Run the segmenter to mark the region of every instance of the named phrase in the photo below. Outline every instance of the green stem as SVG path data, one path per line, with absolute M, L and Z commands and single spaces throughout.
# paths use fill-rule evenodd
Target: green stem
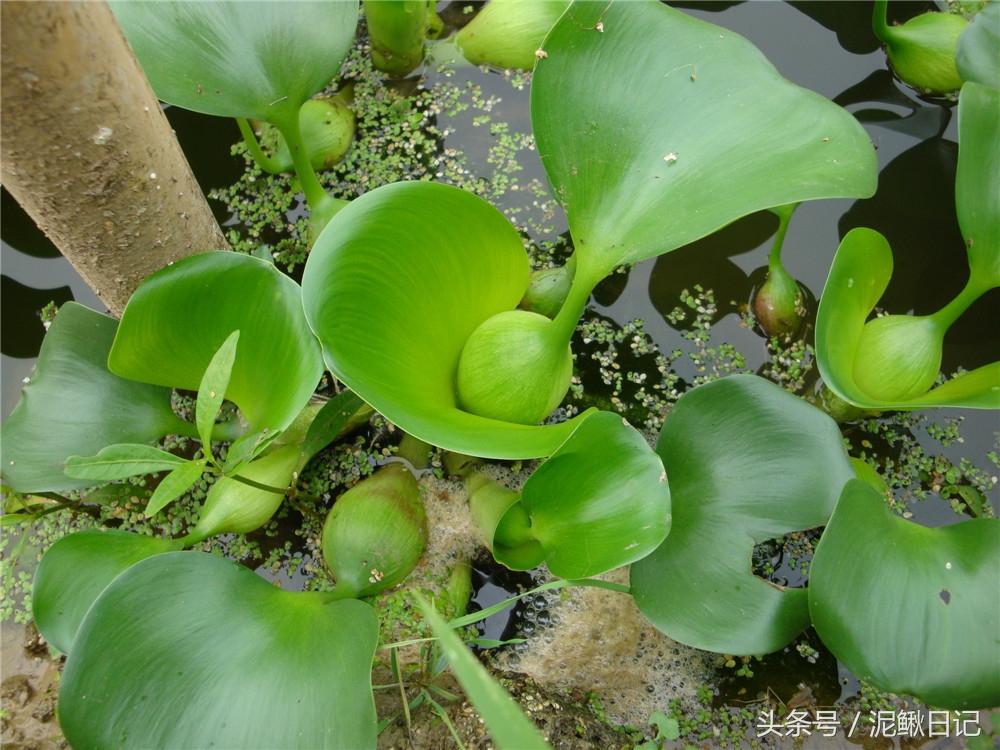
M 955 321 L 981 296 L 992 287 L 988 284 L 984 284 L 970 274 L 970 279 L 960 293 L 950 302 L 928 317 L 943 331 L 948 330 Z
M 263 170 L 272 174 L 278 174 L 281 172 L 280 165 L 263 151 L 252 128 L 249 123 L 245 118 L 236 118 L 237 123 L 249 152 L 257 165 Z
M 280 488 L 255 481 L 239 474 L 233 474 L 226 477 L 257 489 L 285 496 L 288 492 L 288 488 Z
M 330 204 L 335 203 L 335 199 L 328 195 L 322 186 L 310 161 L 307 149 L 303 139 L 297 110 L 274 120 L 273 124 L 279 129 L 288 146 L 295 170 L 312 213 L 318 213 L 329 209 Z
M 600 273 L 583 262 L 583 258 L 577 258 L 576 268 L 571 286 L 566 299 L 553 321 L 552 332 L 561 345 L 569 345 L 577 325 L 593 290 L 606 273 Z
M 768 263 L 769 269 L 782 268 L 781 255 L 783 245 L 792 216 L 798 204 L 788 204 L 783 206 L 772 208 L 771 212 L 775 214 L 779 219 L 779 226 L 775 236 L 769 255 Z
M 884 43 L 889 44 L 894 33 L 887 21 L 887 10 L 888 0 L 875 0 L 873 9 L 872 24 L 873 30 L 876 36 Z

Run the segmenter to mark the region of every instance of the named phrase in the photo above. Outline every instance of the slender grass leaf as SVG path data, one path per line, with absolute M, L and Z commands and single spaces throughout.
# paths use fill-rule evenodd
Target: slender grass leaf
M 66 460 L 65 471 L 67 475 L 74 478 L 98 481 L 112 481 L 138 475 L 169 471 L 185 463 L 185 459 L 153 446 L 138 444 L 118 444 L 105 447 L 93 456 L 71 456 Z
M 210 456 L 212 431 L 224 400 L 226 391 L 229 385 L 235 360 L 240 332 L 236 330 L 228 336 L 213 356 L 204 373 L 197 393 L 196 408 L 196 424 L 205 455 Z
M 550 747 L 516 703 L 464 645 L 459 637 L 445 622 L 438 612 L 424 598 L 414 594 L 421 612 L 438 638 L 444 655 L 467 695 L 485 721 L 493 740 L 500 750 L 542 750 Z
M 310 425 L 301 449 L 303 463 L 307 462 L 320 451 L 336 439 L 355 414 L 364 406 L 363 400 L 349 389 L 333 397 L 322 407 Z
M 184 462 L 179 465 L 163 478 L 148 501 L 145 513 L 145 517 L 150 518 L 191 488 L 201 477 L 206 468 L 207 460 L 201 459 Z

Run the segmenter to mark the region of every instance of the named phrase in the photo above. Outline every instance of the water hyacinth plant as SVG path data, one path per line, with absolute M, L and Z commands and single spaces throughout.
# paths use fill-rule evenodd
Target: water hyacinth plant
M 575 371 L 574 336 L 595 287 L 619 268 L 668 254 L 758 211 L 780 218 L 757 313 L 768 332 L 792 335 L 802 325 L 801 289 L 781 265 L 782 242 L 793 213 L 802 202 L 873 195 L 876 152 L 857 120 L 830 100 L 790 82 L 744 37 L 653 0 L 532 3 L 492 0 L 454 39 L 472 62 L 533 69 L 530 119 L 541 163 L 568 221 L 572 255 L 564 265 L 534 275 L 522 235 L 499 209 L 465 189 L 426 180 L 378 186 L 346 205 L 326 195 L 315 173 L 351 120 L 345 100 L 311 99 L 337 75 L 357 23 L 357 3 L 114 3 L 115 12 L 159 96 L 181 107 L 237 118 L 255 159 L 268 171 L 295 169 L 317 224 L 301 286 L 264 259 L 222 252 L 191 256 L 152 275 L 135 291 L 119 322 L 70 302 L 57 315 L 21 401 L 3 428 L 3 481 L 18 493 L 83 491 L 110 482 L 157 476 L 144 513 L 153 517 L 202 481 L 211 481 L 197 519 L 173 538 L 99 528 L 67 535 L 51 547 L 37 568 L 31 607 L 42 636 L 67 655 L 58 718 L 72 747 L 373 748 L 379 732 L 371 675 L 380 648 L 379 595 L 403 584 L 423 560 L 431 535 L 420 476 L 432 446 L 447 451 L 444 467 L 461 464 L 469 515 L 494 560 L 515 572 L 545 568 L 553 578 L 538 591 L 590 585 L 628 595 L 651 625 L 677 642 L 720 654 L 752 656 L 781 650 L 810 625 L 843 664 L 879 688 L 907 693 L 941 708 L 970 709 L 1000 704 L 995 611 L 985 611 L 1000 563 L 1000 520 L 983 518 L 929 530 L 891 513 L 878 472 L 849 456 L 832 417 L 761 376 L 734 374 L 687 390 L 670 408 L 655 445 L 616 412 L 565 405 Z M 1000 407 L 1000 362 L 935 387 L 944 332 L 973 299 L 1000 284 L 997 87 L 968 81 L 959 102 L 960 158 L 955 200 L 971 269 L 967 289 L 938 314 L 868 319 L 893 271 L 888 244 L 873 229 L 855 229 L 842 240 L 820 304 L 815 346 L 824 382 L 842 398 L 864 408 Z M 235 562 L 196 549 L 212 536 L 253 532 L 299 495 L 302 472 L 318 453 L 366 420 L 373 409 L 406 434 L 398 454 L 334 499 L 315 542 L 327 579 L 317 591 L 283 591 Z M 546 747 L 545 741 L 462 643 L 461 630 L 510 601 L 467 615 L 468 569 L 454 618 L 414 591 L 411 600 L 430 628 L 427 661 L 451 667 L 502 749 Z M 441 26 L 431 3 L 411 1 L 364 4 L 376 64 L 394 77 L 410 73 Z M 819 538 L 807 587 L 781 586 L 753 572 L 754 546 L 799 532 Z M 958 69 L 969 81 L 991 76 L 990 28 L 976 20 L 961 37 Z M 476 467 L 474 459 L 530 461 L 515 489 Z M 410 707 L 393 643 L 384 644 L 407 717 Z M 594 578 L 628 565 L 628 585 Z M 893 52 L 889 55 L 900 76 L 915 53 Z M 193 393 L 193 409 L 176 409 L 175 389 Z M 264 149 L 256 141 L 250 119 L 264 123 Z M 167 435 L 197 442 L 168 450 Z M 322 378 L 332 384 L 333 396 L 315 396 Z M 891 607 L 892 629 L 872 601 Z

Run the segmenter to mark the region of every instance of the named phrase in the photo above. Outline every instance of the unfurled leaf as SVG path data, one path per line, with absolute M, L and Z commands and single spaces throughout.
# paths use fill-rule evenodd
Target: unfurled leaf
M 38 361 L 17 405 L 2 427 L 2 473 L 5 482 L 18 492 L 79 490 L 95 483 L 90 479 L 74 479 L 64 473 L 65 460 L 72 455 L 91 456 L 110 444 L 152 442 L 170 433 L 182 431 L 189 434 L 191 426 L 174 415 L 170 406 L 170 390 L 124 379 L 113 374 L 107 368 L 107 357 L 118 325 L 115 320 L 71 301 L 62 307 L 43 341 Z
M 300 748 L 376 748 L 376 721 L 370 678 L 379 625 L 371 606 L 356 600 L 327 601 L 321 593 L 283 591 L 247 569 L 225 559 L 197 552 L 174 552 L 144 560 L 117 577 L 96 600 L 80 626 L 64 671 L 60 693 L 59 721 L 67 739 L 74 748 L 232 748 L 270 750 Z
M 64 653 L 70 653 L 79 626 L 91 605 L 105 588 L 121 573 L 135 563 L 151 556 L 180 549 L 180 543 L 170 539 L 146 536 L 115 530 L 102 530 L 92 529 L 67 535 L 55 543 L 46 553 L 36 570 L 32 592 L 32 615 L 40 633 L 51 644 Z
M 552 28 L 543 45 L 545 56 L 536 63 L 531 90 L 532 124 L 540 156 L 557 198 L 566 209 L 580 270 L 599 279 L 617 266 L 672 251 L 757 210 L 820 198 L 870 196 L 875 189 L 876 161 L 871 142 L 855 119 L 837 105 L 784 79 L 756 47 L 739 35 L 652 0 L 620 2 L 575 2 Z
M 859 479 L 846 485 L 814 554 L 810 572 L 809 609 L 816 632 L 833 654 L 860 678 L 887 692 L 911 694 L 932 706 L 954 709 L 988 708 L 1000 704 L 1000 639 L 1000 609 L 995 606 L 1000 565 L 1000 520 L 975 519 L 939 528 L 926 528 L 892 514 L 882 496 Z
M 345 391 L 330 399 L 318 412 L 309 427 L 301 449 L 302 461 L 303 465 L 320 451 L 336 439 L 365 405 L 361 399 L 351 391 Z
M 207 461 L 203 459 L 184 462 L 179 465 L 163 478 L 148 501 L 145 513 L 146 517 L 150 518 L 191 488 L 201 477 L 206 467 Z
M 226 394 L 242 411 L 251 431 L 279 431 L 287 427 L 307 404 L 323 371 L 320 348 L 304 319 L 300 287 L 271 264 L 249 256 L 230 252 L 213 252 L 186 258 L 146 278 L 126 305 L 107 365 L 121 377 L 196 391 L 209 364 L 225 340 L 237 329 L 241 334 Z
M 224 474 L 231 474 L 238 468 L 255 458 L 270 446 L 272 442 L 283 433 L 274 432 L 257 432 L 245 434 L 231 443 L 227 452 L 223 468 Z
M 825 524 L 844 484 L 854 476 L 836 423 L 821 411 L 770 382 L 751 375 L 737 375 L 712 382 L 685 393 L 668 416 L 656 448 L 668 470 L 673 516 L 671 533 L 655 552 L 631 566 L 631 589 L 638 607 L 656 628 L 677 641 L 705 650 L 740 655 L 768 653 L 784 646 L 809 624 L 806 590 L 780 587 L 754 575 L 750 566 L 754 544 Z
M 153 446 L 138 444 L 116 444 L 104 448 L 93 456 L 71 456 L 66 459 L 65 472 L 70 477 L 98 482 L 111 481 L 139 475 L 171 470 L 185 463 L 185 459 Z
M 588 416 L 572 436 L 529 477 L 520 495 L 473 479 L 469 508 L 487 539 L 497 560 L 514 569 L 529 569 L 545 562 L 553 574 L 565 578 L 586 578 L 635 561 L 655 550 L 669 533 L 671 518 L 671 504 L 666 472 L 659 457 L 650 449 L 644 438 L 615 413 L 599 412 Z
M 224 400 L 230 380 L 238 346 L 239 331 L 235 330 L 227 337 L 210 360 L 199 385 L 196 403 L 196 423 L 205 456 L 211 455 L 212 430 Z
M 336 74 L 350 47 L 357 26 L 358 2 L 349 0 L 334 2 L 180 2 L 169 0 L 148 3 L 117 0 L 110 5 L 157 96 L 164 101 L 198 112 L 223 116 L 273 120 L 295 114 L 305 101 L 325 87 Z
M 486 723 L 492 739 L 500 750 L 546 750 L 549 745 L 511 697 L 464 645 L 459 637 L 428 602 L 417 594 L 416 598 L 422 614 L 438 639 L 444 656 L 463 689 Z
M 344 383 L 386 417 L 420 440 L 460 453 L 495 458 L 525 458 L 549 455 L 575 430 L 580 418 L 556 425 L 536 426 L 510 423 L 471 414 L 458 406 L 455 382 L 459 359 L 470 335 L 487 319 L 516 307 L 529 283 L 528 259 L 518 234 L 501 213 L 471 193 L 439 183 L 405 182 L 380 187 L 355 200 L 333 218 L 312 249 L 303 278 L 303 299 L 308 321 L 321 342 L 328 367 Z

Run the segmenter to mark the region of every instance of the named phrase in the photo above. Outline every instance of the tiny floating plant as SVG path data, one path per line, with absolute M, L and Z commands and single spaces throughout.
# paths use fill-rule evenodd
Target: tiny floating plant
M 888 285 L 893 265 L 892 252 L 884 236 L 873 230 L 859 227 L 846 234 L 837 252 L 820 301 L 817 319 L 816 346 L 818 365 L 825 384 L 841 399 L 865 409 L 908 409 L 935 406 L 978 408 L 1000 408 L 1000 362 L 989 364 L 933 387 L 939 377 L 944 337 L 951 325 L 976 299 L 1000 284 L 1000 128 L 996 114 L 1000 107 L 1000 90 L 970 82 L 962 88 L 959 103 L 959 159 L 955 193 L 956 212 L 965 242 L 970 272 L 966 287 L 950 302 L 932 315 L 918 316 L 893 314 L 867 320 Z

